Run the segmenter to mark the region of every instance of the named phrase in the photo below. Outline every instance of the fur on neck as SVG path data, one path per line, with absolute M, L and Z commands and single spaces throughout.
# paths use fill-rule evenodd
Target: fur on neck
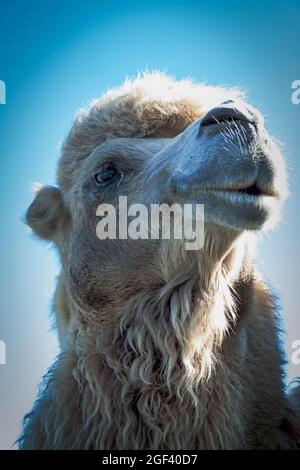
M 206 255 L 205 250 L 198 257 L 182 258 L 179 251 L 172 258 L 185 263 L 185 269 L 180 269 L 180 275 L 174 276 L 172 262 L 168 263 L 164 273 L 166 281 L 160 289 L 138 294 L 124 305 L 117 322 L 113 325 L 96 326 L 84 325 L 79 309 L 75 314 L 67 348 L 46 376 L 42 395 L 44 401 L 37 405 L 32 413 L 42 406 L 44 410 L 42 419 L 43 437 L 42 448 L 98 449 L 193 449 L 201 447 L 201 431 L 209 405 L 213 374 L 221 349 L 223 338 L 235 322 L 235 308 L 233 284 L 238 272 L 241 277 L 241 263 L 235 268 L 236 256 L 230 249 L 224 252 L 218 263 L 212 263 L 213 257 Z M 215 247 L 205 246 L 216 254 Z M 206 259 L 211 259 L 211 265 L 207 264 Z

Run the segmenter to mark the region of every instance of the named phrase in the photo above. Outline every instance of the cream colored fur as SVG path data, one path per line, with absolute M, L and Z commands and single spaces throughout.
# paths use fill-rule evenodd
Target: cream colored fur
M 300 422 L 296 415 L 297 401 L 294 392 L 292 409 L 285 383 L 280 314 L 274 297 L 256 272 L 253 262 L 254 256 L 255 232 L 241 231 L 211 225 L 206 235 L 204 248 L 197 253 L 184 251 L 182 243 L 131 244 L 120 241 L 115 244 L 92 241 L 91 234 L 94 226 L 86 204 L 85 183 L 95 157 L 90 156 L 98 147 L 107 153 L 110 145 L 119 147 L 119 154 L 126 146 L 125 139 L 145 139 L 134 143 L 135 154 L 148 153 L 150 159 L 164 144 L 164 139 L 172 139 L 221 101 L 242 96 L 239 91 L 194 84 L 189 81 L 178 82 L 162 74 L 154 73 L 139 77 L 108 93 L 77 118 L 64 144 L 58 170 L 58 189 L 43 188 L 27 213 L 27 222 L 40 237 L 53 240 L 59 252 L 62 266 L 54 301 L 54 310 L 62 352 L 45 377 L 32 411 L 25 418 L 19 447 L 26 449 L 286 449 L 300 448 Z M 126 187 L 128 193 L 149 200 L 154 182 L 139 187 L 140 172 Z

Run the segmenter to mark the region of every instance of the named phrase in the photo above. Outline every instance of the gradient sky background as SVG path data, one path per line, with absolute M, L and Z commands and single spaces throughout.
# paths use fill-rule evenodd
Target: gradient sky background
M 300 338 L 299 297 L 299 267 L 300 193 L 299 177 L 300 165 L 300 107 L 291 103 L 291 83 L 300 77 L 300 1 L 294 1 L 175 1 L 110 1 L 78 0 L 66 1 L 0 0 L 0 78 L 7 84 L 7 104 L 0 106 L 1 223 L 0 248 L 0 282 L 1 288 L 0 337 L 7 345 L 7 366 L 0 365 L 0 448 L 9 448 L 18 435 L 22 415 L 30 409 L 39 381 L 57 351 L 55 335 L 50 330 L 49 314 L 55 277 L 59 267 L 54 253 L 45 243 L 35 241 L 20 220 L 32 198 L 31 187 L 37 181 L 53 185 L 60 143 L 71 124 L 75 111 L 110 87 L 120 84 L 124 77 L 145 69 L 163 69 L 178 78 L 188 76 L 214 84 L 238 85 L 248 90 L 250 101 L 265 113 L 269 131 L 285 143 L 291 186 L 291 196 L 286 206 L 283 223 L 280 228 L 261 240 L 258 257 L 261 271 L 281 295 L 287 332 L 286 347 L 289 360 L 289 378 L 300 373 L 300 367 L 291 363 L 292 341 Z

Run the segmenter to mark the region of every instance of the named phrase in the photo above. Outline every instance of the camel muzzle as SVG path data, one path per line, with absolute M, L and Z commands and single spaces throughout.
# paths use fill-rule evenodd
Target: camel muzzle
M 202 119 L 196 121 L 175 140 L 173 148 L 176 159 L 176 166 L 170 178 L 170 189 L 177 194 L 193 194 L 198 191 L 219 190 L 237 191 L 249 195 L 258 196 L 262 194 L 275 195 L 270 191 L 269 184 L 273 178 L 271 166 L 265 157 L 264 152 L 265 142 L 263 136 L 264 132 L 263 117 L 255 110 L 241 102 L 229 100 L 207 112 Z M 260 172 L 264 173 L 263 181 L 260 181 Z M 269 187 L 264 183 L 266 179 Z
M 173 167 L 168 183 L 168 191 L 169 199 L 173 202 L 185 203 L 187 202 L 204 203 L 206 218 L 219 223 L 230 220 L 229 226 L 250 229 L 260 229 L 277 211 L 281 195 L 277 187 L 276 175 L 277 167 L 274 146 L 265 129 L 262 115 L 257 111 L 242 101 L 236 101 L 228 100 L 208 111 L 203 117 L 192 124 L 170 144 L 166 150 L 172 162 Z

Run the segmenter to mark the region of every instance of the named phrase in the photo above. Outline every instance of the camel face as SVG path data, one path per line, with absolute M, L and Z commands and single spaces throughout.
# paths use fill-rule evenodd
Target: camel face
M 123 214 L 122 221 L 117 217 L 117 229 L 115 239 L 98 239 L 96 233 L 98 204 L 108 204 L 116 208 L 116 215 L 120 214 L 119 197 L 127 197 L 127 207 L 140 203 L 150 210 L 151 204 L 204 204 L 206 233 L 208 237 L 212 226 L 215 234 L 217 229 L 226 239 L 226 231 L 230 232 L 230 244 L 232 240 L 232 231 L 238 234 L 246 230 L 257 230 L 270 225 L 276 220 L 286 191 L 286 182 L 283 163 L 279 150 L 265 130 L 261 114 L 243 102 L 230 100 L 210 109 L 202 118 L 196 120 L 175 138 L 120 138 L 110 139 L 96 147 L 83 163 L 76 180 L 68 195 L 68 205 L 71 212 L 72 228 L 68 236 L 66 264 L 72 293 L 80 304 L 96 311 L 109 305 L 109 309 L 121 307 L 126 299 L 141 291 L 155 288 L 164 282 L 164 276 L 159 268 L 162 255 L 162 240 L 151 240 L 151 235 L 146 239 L 131 239 L 129 235 L 119 236 L 120 226 L 128 214 Z M 169 249 L 169 256 L 175 257 L 174 250 Z M 190 261 L 190 255 L 184 253 L 183 257 Z M 172 239 L 167 242 L 171 247 L 175 244 Z M 174 269 L 179 271 L 183 267 L 178 264 Z M 226 251 L 228 247 L 223 245 L 222 250 Z
M 90 110 L 77 118 L 64 145 L 58 171 L 59 188 L 43 188 L 38 194 L 27 214 L 28 223 L 40 237 L 53 240 L 59 248 L 64 272 L 64 281 L 76 302 L 84 309 L 109 319 L 114 317 L 109 313 L 124 308 L 124 301 L 141 292 L 148 292 L 162 286 L 176 276 L 191 277 L 209 261 L 211 268 L 225 256 L 230 248 L 245 233 L 243 240 L 247 243 L 248 232 L 267 228 L 276 222 L 286 193 L 286 180 L 283 161 L 279 150 L 266 131 L 261 114 L 243 101 L 237 91 L 173 81 L 168 77 L 150 74 L 127 84 L 93 104 Z M 125 224 L 118 218 L 120 197 L 127 197 L 127 207 L 142 203 L 148 210 L 154 204 L 204 205 L 205 237 L 208 247 L 189 254 L 181 240 L 163 240 L 150 237 L 135 239 L 129 236 L 119 236 L 119 228 Z M 117 218 L 117 237 L 101 239 L 97 236 L 98 217 L 97 208 L 105 203 L 115 207 Z M 212 245 L 216 256 L 212 259 Z

